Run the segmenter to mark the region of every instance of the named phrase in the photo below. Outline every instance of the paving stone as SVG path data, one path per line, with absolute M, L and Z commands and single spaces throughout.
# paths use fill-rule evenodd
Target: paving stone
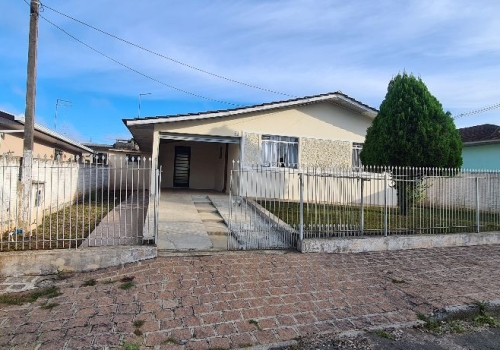
M 0 326 L 3 331 L 0 347 L 23 347 L 39 342 L 55 347 L 65 343 L 67 349 L 81 349 L 96 347 L 120 347 L 124 339 L 140 341 L 143 349 L 164 348 L 179 349 L 179 345 L 161 343 L 173 334 L 186 342 L 183 349 L 207 349 L 213 347 L 233 347 L 264 344 L 292 339 L 296 337 L 320 332 L 343 331 L 417 320 L 417 312 L 428 313 L 437 308 L 483 300 L 500 300 L 500 245 L 407 251 L 336 255 L 283 253 L 265 254 L 255 252 L 229 253 L 200 256 L 176 256 L 162 257 L 147 263 L 129 264 L 123 267 L 98 271 L 98 285 L 93 288 L 80 286 L 90 275 L 82 273 L 56 283 L 64 294 L 54 300 L 62 304 L 51 310 L 39 309 L 47 301 L 43 298 L 35 303 L 18 306 L 0 305 Z M 135 276 L 136 287 L 128 291 L 121 291 L 115 284 L 107 285 L 102 282 L 110 279 L 117 280 L 124 276 Z M 138 319 L 147 321 L 140 329 L 145 334 L 138 338 L 134 333 L 133 321 Z M 392 283 L 393 277 L 406 282 L 399 284 Z

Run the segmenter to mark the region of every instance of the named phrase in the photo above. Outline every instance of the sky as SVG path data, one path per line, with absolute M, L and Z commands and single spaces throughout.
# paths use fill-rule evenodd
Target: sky
M 455 116 L 500 103 L 500 2 L 492 0 L 381 0 L 377 1 L 359 0 L 190 0 L 176 1 L 154 0 L 88 0 L 84 1 L 42 0 L 43 9 L 39 23 L 37 74 L 36 121 L 80 142 L 113 143 L 115 139 L 131 137 L 121 119 L 139 117 L 139 96 L 141 101 L 140 117 L 218 110 L 331 92 L 340 91 L 375 108 L 381 105 L 391 78 L 403 71 L 421 77 L 432 94 Z M 0 0 L 0 110 L 19 116 L 25 112 L 26 77 L 29 19 L 29 7 L 24 0 Z M 456 119 L 457 128 L 487 123 L 500 124 L 500 109 Z M 171 59 L 165 59 L 105 35 L 55 12 L 51 8 Z M 60 104 L 55 119 L 57 99 L 71 101 L 71 106 Z M 83 45 L 74 38 L 122 64 L 121 65 Z M 227 78 L 222 79 L 189 66 Z

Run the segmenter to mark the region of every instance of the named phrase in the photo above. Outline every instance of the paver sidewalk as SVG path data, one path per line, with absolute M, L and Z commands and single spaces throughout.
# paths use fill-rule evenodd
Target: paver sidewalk
M 500 300 L 500 245 L 488 246 L 354 254 L 255 253 L 251 252 L 220 253 L 209 256 L 171 256 L 118 268 L 82 274 L 57 282 L 61 295 L 49 301 L 58 304 L 51 309 L 40 308 L 47 301 L 43 299 L 21 306 L 0 306 L 0 348 L 30 349 L 40 344 L 40 349 L 67 349 L 124 348 L 124 343 L 140 345 L 142 349 L 197 349 L 245 347 L 251 345 L 275 343 L 319 332 L 335 332 L 416 320 L 417 312 L 429 313 L 436 308 L 471 303 L 478 300 Z M 125 276 L 133 276 L 135 285 L 126 291 L 120 288 L 121 282 L 114 282 Z M 82 287 L 82 283 L 91 278 L 98 280 L 95 286 Z M 143 326 L 134 327 L 134 321 L 144 320 Z

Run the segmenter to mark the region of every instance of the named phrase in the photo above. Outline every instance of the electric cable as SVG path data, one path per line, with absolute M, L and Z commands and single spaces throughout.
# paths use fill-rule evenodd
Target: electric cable
M 134 43 L 128 40 L 118 37 L 118 36 L 98 28 L 80 20 L 57 10 L 47 5 L 42 6 L 58 14 L 90 28 L 103 34 L 139 49 L 185 67 L 211 76 L 244 86 L 251 88 L 256 89 L 267 92 L 281 95 L 296 98 L 297 96 L 261 87 L 234 79 L 226 77 L 222 75 L 205 70 L 192 65 L 154 51 L 143 46 Z
M 469 116 L 486 112 L 499 108 L 500 108 L 500 103 L 496 103 L 496 104 L 489 106 L 477 109 L 469 112 L 459 114 L 456 116 L 452 118 L 455 119 L 455 120 L 460 118 Z
M 85 46 L 91 50 L 99 54 L 121 66 L 131 71 L 148 79 L 163 85 L 170 88 L 189 95 L 207 100 L 214 102 L 231 105 L 233 106 L 242 107 L 243 105 L 238 104 L 226 101 L 214 99 L 182 89 L 164 82 L 151 76 L 141 72 L 127 65 L 100 51 L 79 39 L 73 35 L 49 20 L 40 14 L 39 15 L 40 17 L 53 26 L 76 41 Z

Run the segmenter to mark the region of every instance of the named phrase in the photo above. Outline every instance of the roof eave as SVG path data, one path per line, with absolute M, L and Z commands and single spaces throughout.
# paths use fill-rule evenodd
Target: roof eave
M 463 142 L 463 145 L 466 146 L 478 146 L 483 145 L 500 143 L 500 139 L 496 139 L 498 140 L 491 140 L 477 141 Z
M 93 150 L 85 146 L 78 142 L 72 140 L 49 129 L 39 124 L 35 123 L 34 127 L 35 131 L 39 132 L 55 139 L 73 147 L 86 152 L 91 153 L 95 153 Z M 24 128 L 24 121 L 21 119 L 16 119 L 13 121 Z
M 137 125 L 147 125 L 163 123 L 168 123 L 186 121 L 191 121 L 224 117 L 235 116 L 262 111 L 267 111 L 289 107 L 309 104 L 317 102 L 323 102 L 328 101 L 341 100 L 364 111 L 360 113 L 360 114 L 373 119 L 377 115 L 378 111 L 343 95 L 338 93 L 334 93 L 330 94 L 314 96 L 312 97 L 294 100 L 272 103 L 268 105 L 261 105 L 216 112 L 209 112 L 192 115 L 170 116 L 154 118 L 132 119 L 123 119 L 124 123 L 127 127 Z

